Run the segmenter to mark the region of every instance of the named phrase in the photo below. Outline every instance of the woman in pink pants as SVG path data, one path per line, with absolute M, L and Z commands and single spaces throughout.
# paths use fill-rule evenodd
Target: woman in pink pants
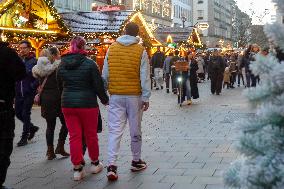
M 91 167 L 90 169 L 91 173 L 95 174 L 103 170 L 103 166 L 99 159 L 99 149 L 97 131 L 99 109 L 98 108 L 97 95 L 103 104 L 108 104 L 109 99 L 104 88 L 104 85 L 98 68 L 95 62 L 87 57 L 85 49 L 86 42 L 83 37 L 77 36 L 72 39 L 69 52 L 65 55 L 62 56 L 61 64 L 58 69 L 57 76 L 59 87 L 62 91 L 61 102 L 62 111 L 64 115 L 70 136 L 70 146 L 71 160 L 74 166 L 74 180 L 81 180 L 85 175 L 85 171 L 82 169 L 85 162 L 83 158 L 82 143 L 82 136 L 84 136 L 88 148 L 88 152 L 91 160 Z

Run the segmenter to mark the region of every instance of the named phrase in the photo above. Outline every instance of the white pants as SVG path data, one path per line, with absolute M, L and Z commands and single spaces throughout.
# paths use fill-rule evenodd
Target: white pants
M 156 87 L 160 87 L 163 86 L 163 69 L 161 68 L 154 68 L 154 73 L 156 85 Z
M 141 157 L 142 137 L 141 124 L 143 111 L 142 110 L 142 101 L 140 96 L 131 96 L 115 95 L 111 95 L 109 104 L 108 117 L 108 126 L 109 130 L 108 145 L 108 165 L 116 165 L 116 161 L 118 157 L 120 146 L 120 142 L 128 119 L 131 140 L 131 149 L 133 156 L 133 161 L 138 161 Z

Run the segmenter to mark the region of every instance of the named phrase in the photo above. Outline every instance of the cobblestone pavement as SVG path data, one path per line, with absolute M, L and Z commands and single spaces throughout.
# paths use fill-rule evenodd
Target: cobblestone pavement
M 32 112 L 32 119 L 35 125 L 40 126 L 40 130 L 33 141 L 28 145 L 24 147 L 15 147 L 12 157 L 12 162 L 8 172 L 8 177 L 5 185 L 13 186 L 18 189 L 51 189 L 56 188 L 61 189 L 67 189 L 71 188 L 78 189 L 150 189 L 224 189 L 222 177 L 222 173 L 238 155 L 234 150 L 233 146 L 233 142 L 237 140 L 238 132 L 238 126 L 241 119 L 251 115 L 252 111 L 248 106 L 246 99 L 241 95 L 244 88 L 229 89 L 225 89 L 221 96 L 211 95 L 209 91 L 209 82 L 199 84 L 201 99 L 190 106 L 185 106 L 181 108 L 177 105 L 177 97 L 172 94 L 166 94 L 165 91 L 153 91 L 151 99 L 150 110 L 144 114 L 143 121 L 143 157 L 147 162 L 149 166 L 146 170 L 140 173 L 130 173 L 131 152 L 130 147 L 129 134 L 126 130 L 121 144 L 120 155 L 118 163 L 119 181 L 112 183 L 108 182 L 106 178 L 106 169 L 101 173 L 97 175 L 91 175 L 89 172 L 83 181 L 77 182 L 72 181 L 72 166 L 69 158 L 63 159 L 59 157 L 55 160 L 51 161 L 46 160 L 45 155 L 46 151 L 45 136 L 45 122 L 40 116 L 40 109 L 36 106 Z M 105 127 L 103 133 L 99 135 L 100 141 L 100 157 L 103 162 L 106 162 L 107 156 L 107 128 Z M 22 126 L 17 120 L 15 144 L 19 139 L 20 133 Z M 106 108 L 101 106 L 105 126 L 106 125 Z M 85 169 L 88 170 L 89 163 Z M 58 131 L 55 139 L 57 139 Z

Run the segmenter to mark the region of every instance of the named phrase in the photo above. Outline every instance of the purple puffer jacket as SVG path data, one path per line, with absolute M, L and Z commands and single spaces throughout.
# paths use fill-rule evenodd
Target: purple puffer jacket
M 27 76 L 22 80 L 17 82 L 16 85 L 16 96 L 20 97 L 31 96 L 29 95 L 34 95 L 36 94 L 36 90 L 38 86 L 38 81 L 33 77 L 32 72 L 32 68 L 36 65 L 37 61 L 37 60 L 34 55 L 35 54 L 31 54 L 29 57 L 25 58 L 23 62 L 24 62 L 26 69 Z

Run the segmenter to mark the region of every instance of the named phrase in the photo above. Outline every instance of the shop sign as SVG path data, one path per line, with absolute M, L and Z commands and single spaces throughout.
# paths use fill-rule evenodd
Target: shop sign
M 92 9 L 94 11 L 101 11 L 103 12 L 116 11 L 126 10 L 125 6 L 123 5 L 109 5 L 105 6 L 93 6 Z
M 208 29 L 209 28 L 209 24 L 207 23 L 199 23 L 197 26 L 199 29 L 204 30 Z

